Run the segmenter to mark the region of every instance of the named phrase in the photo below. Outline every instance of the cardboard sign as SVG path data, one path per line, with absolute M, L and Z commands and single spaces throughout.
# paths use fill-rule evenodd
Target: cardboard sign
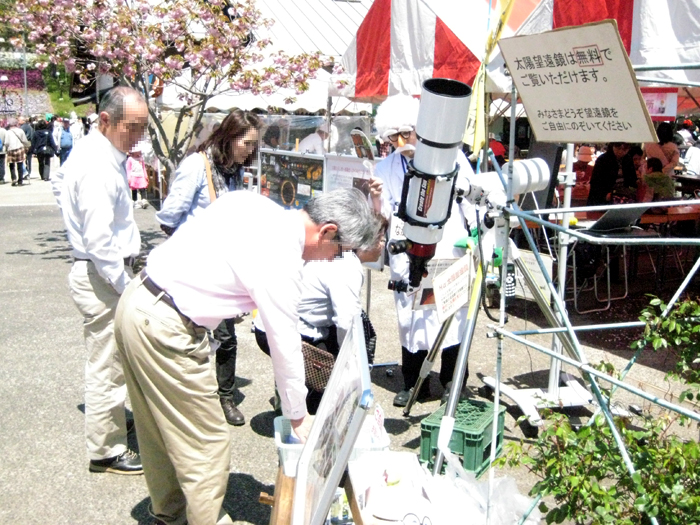
M 566 143 L 656 142 L 656 135 L 628 57 L 623 46 L 614 19 L 601 22 L 525 36 L 501 39 L 499 45 L 527 113 L 532 128 L 538 141 Z
M 519 254 L 521 261 L 525 264 L 540 290 L 548 301 L 551 301 L 551 293 L 547 282 L 540 268 L 534 255 L 531 251 L 520 249 Z M 528 286 L 525 284 L 525 280 L 519 268 L 516 267 L 516 297 L 527 300 L 534 301 L 534 297 Z M 551 256 L 544 254 L 540 254 L 542 260 L 549 275 L 552 275 L 553 260 Z
M 432 286 L 439 323 L 442 324 L 447 318 L 465 305 L 468 301 L 470 296 L 472 279 L 471 271 L 473 254 L 469 253 L 458 260 L 448 268 L 433 279 Z

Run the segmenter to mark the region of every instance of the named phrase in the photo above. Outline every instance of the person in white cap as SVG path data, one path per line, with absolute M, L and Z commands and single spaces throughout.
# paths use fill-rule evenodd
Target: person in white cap
M 403 182 L 409 161 L 413 159 L 417 138 L 415 127 L 418 118 L 419 100 L 407 95 L 398 95 L 389 98 L 379 106 L 375 121 L 378 133 L 382 139 L 390 142 L 395 151 L 375 166 L 375 176 L 383 180 L 382 205 L 382 214 L 390 220 L 401 202 Z M 406 406 L 410 396 L 410 390 L 417 382 L 421 367 L 438 334 L 440 326 L 436 310 L 413 310 L 413 297 L 403 292 L 394 291 L 401 347 L 401 368 L 405 387 L 394 396 L 393 405 L 401 407 Z M 437 245 L 435 258 L 461 258 L 465 250 L 454 247 L 454 243 L 468 235 L 465 223 L 475 225 L 475 209 L 464 200 L 461 206 L 454 204 L 441 241 Z M 444 400 L 448 392 L 458 355 L 460 338 L 466 326 L 466 308 L 457 312 L 443 343 L 439 379 L 445 389 Z M 409 277 L 409 259 L 406 253 L 390 256 L 390 279 L 404 282 Z M 473 169 L 461 151 L 457 159 L 460 169 L 458 177 L 473 176 Z M 388 240 L 402 238 L 402 226 L 392 223 Z M 430 398 L 429 382 L 425 380 L 418 395 L 418 402 Z
M 322 154 L 326 153 L 324 142 L 328 139 L 329 133 L 329 123 L 324 122 L 317 127 L 316 131 L 303 139 L 299 144 L 298 151 L 301 153 L 309 153 L 322 155 Z

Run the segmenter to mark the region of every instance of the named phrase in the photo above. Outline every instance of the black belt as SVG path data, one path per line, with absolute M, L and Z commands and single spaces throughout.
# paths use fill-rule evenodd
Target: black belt
M 136 257 L 132 256 L 123 259 L 124 265 L 126 267 L 133 267 L 133 266 L 135 262 L 135 258 Z M 92 261 L 90 259 L 78 258 L 74 258 L 74 261 L 84 261 L 88 262 Z
M 147 274 L 145 268 L 141 270 L 141 271 L 138 277 L 142 282 L 143 286 L 153 295 L 159 300 L 165 303 L 181 315 L 189 320 L 189 317 L 185 316 L 178 308 L 170 295 L 157 285 Z

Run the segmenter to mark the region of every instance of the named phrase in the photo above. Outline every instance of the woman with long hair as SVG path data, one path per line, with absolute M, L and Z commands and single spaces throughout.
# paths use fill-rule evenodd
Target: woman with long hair
M 169 236 L 179 227 L 211 204 L 210 194 L 216 198 L 224 193 L 238 189 L 242 186 L 244 167 L 251 164 L 257 153 L 261 122 L 255 114 L 236 110 L 226 117 L 218 128 L 199 146 L 197 151 L 185 158 L 175 173 L 168 195 L 156 217 L 162 228 Z M 233 401 L 237 344 L 233 319 L 223 320 L 214 332 L 214 337 L 220 344 L 216 354 L 216 369 L 221 405 L 228 423 L 236 426 L 245 424 L 245 418 Z

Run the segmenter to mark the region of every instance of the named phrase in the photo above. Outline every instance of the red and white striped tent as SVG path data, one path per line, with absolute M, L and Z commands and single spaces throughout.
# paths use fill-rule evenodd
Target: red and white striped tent
M 375 0 L 341 61 L 344 73 L 334 77 L 338 82 L 331 87 L 330 93 L 364 101 L 380 101 L 389 95 L 400 93 L 418 95 L 423 80 L 433 77 L 450 77 L 471 85 L 483 55 L 489 27 L 489 0 Z M 700 0 L 516 0 L 503 37 L 519 34 L 531 34 L 554 28 L 579 25 L 611 18 L 617 20 L 620 33 L 633 65 L 652 65 L 700 63 Z M 700 87 L 690 87 L 693 83 L 700 84 L 700 70 L 638 72 L 640 78 L 668 79 L 687 84 L 678 88 L 678 114 L 700 112 Z M 488 71 L 493 82 L 487 81 L 487 91 L 509 93 L 506 77 L 499 73 L 499 58 L 492 56 L 493 63 Z M 495 20 L 503 6 L 492 0 L 491 21 Z
M 471 85 L 483 57 L 489 26 L 489 18 L 495 22 L 501 12 L 499 2 L 486 0 L 459 1 L 451 0 L 375 0 L 341 61 L 344 72 L 334 78 L 339 82 L 330 92 L 335 96 L 344 96 L 356 100 L 378 102 L 392 94 L 420 95 L 422 82 L 426 79 L 436 77 L 451 78 Z M 537 0 L 517 0 L 504 34 L 513 34 L 540 1 Z
M 616 19 L 621 38 L 634 66 L 696 64 L 700 63 L 700 0 L 589 0 L 574 2 L 567 0 L 547 0 L 553 3 L 553 28 L 572 26 L 608 19 Z M 700 70 L 687 70 L 678 69 L 659 71 L 639 71 L 637 75 L 641 86 L 653 84 L 640 81 L 644 78 L 675 81 L 679 83 L 677 111 L 679 115 L 700 112 Z

